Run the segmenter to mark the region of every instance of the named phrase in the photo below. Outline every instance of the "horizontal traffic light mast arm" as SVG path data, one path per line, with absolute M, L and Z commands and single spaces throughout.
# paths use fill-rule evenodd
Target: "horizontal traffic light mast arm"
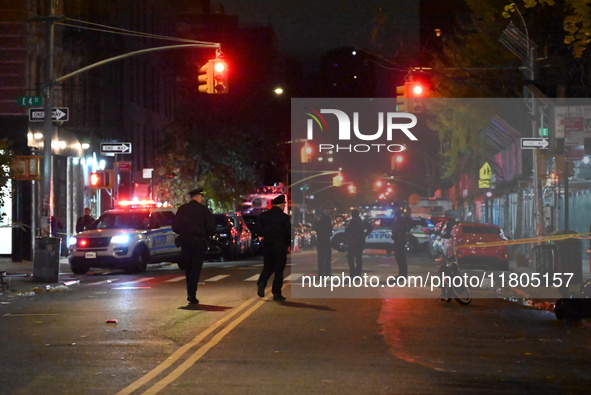
M 147 53 L 166 50 L 188 48 L 210 48 L 221 49 L 221 43 L 199 43 L 197 44 L 189 44 L 173 45 L 151 48 L 131 52 L 106 59 L 100 61 L 55 79 L 55 82 L 58 83 L 76 75 L 100 66 L 111 62 L 130 57 Z
M 334 174 L 338 174 L 342 171 L 325 171 L 318 174 L 312 175 L 298 181 L 288 186 L 291 187 L 292 187 L 298 184 L 306 181 L 310 179 L 326 175 Z

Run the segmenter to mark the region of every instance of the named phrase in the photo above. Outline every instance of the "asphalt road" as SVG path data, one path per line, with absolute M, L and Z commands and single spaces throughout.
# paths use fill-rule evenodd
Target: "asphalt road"
M 202 303 L 195 308 L 186 305 L 182 272 L 173 265 L 156 265 L 143 274 L 129 275 L 117 272 L 95 271 L 81 277 L 65 273 L 59 278 L 80 281 L 66 290 L 9 298 L 0 305 L 0 342 L 2 374 L 0 393 L 13 394 L 51 393 L 102 394 L 132 393 L 195 394 L 300 394 L 516 393 L 587 393 L 591 380 L 588 371 L 590 349 L 589 324 L 558 321 L 551 312 L 533 309 L 502 299 L 476 299 L 468 306 L 438 301 L 434 298 L 408 299 L 390 297 L 381 289 L 371 298 L 291 298 L 298 281 L 286 282 L 285 291 L 288 301 L 282 304 L 256 297 L 256 278 L 261 269 L 260 259 L 233 263 L 210 263 L 204 270 L 198 296 Z M 367 271 L 396 271 L 387 261 L 394 259 L 377 252 L 370 252 L 365 258 Z M 291 256 L 293 265 L 314 266 L 314 251 L 302 251 Z M 411 271 L 430 264 L 425 255 L 410 257 Z M 335 253 L 335 270 L 344 269 L 344 256 Z

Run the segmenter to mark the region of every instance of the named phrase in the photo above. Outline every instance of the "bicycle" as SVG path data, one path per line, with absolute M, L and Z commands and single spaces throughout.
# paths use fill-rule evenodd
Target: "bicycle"
M 442 280 L 441 285 L 442 293 L 438 300 L 444 301 L 449 303 L 453 297 L 460 305 L 467 305 L 471 303 L 472 299 L 471 289 L 468 284 L 464 283 L 462 272 L 460 270 L 456 255 L 454 250 L 454 254 L 450 256 L 445 255 L 443 252 L 438 252 L 435 257 L 434 260 L 438 270 L 437 271 Z M 462 282 L 458 280 L 462 278 Z

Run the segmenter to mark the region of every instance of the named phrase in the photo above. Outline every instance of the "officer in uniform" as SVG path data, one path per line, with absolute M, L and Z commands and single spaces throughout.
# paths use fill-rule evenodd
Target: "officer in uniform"
M 186 275 L 187 299 L 191 304 L 198 304 L 199 300 L 196 298 L 197 288 L 207 247 L 209 236 L 213 234 L 215 230 L 215 221 L 212 213 L 204 204 L 205 197 L 202 189 L 193 189 L 189 194 L 191 201 L 180 206 L 173 220 L 172 227 L 174 232 L 180 235 L 181 253 L 181 259 Z
M 350 271 L 350 277 L 357 277 L 362 275 L 363 266 L 362 257 L 365 246 L 365 239 L 372 232 L 373 228 L 371 224 L 363 220 L 358 209 L 353 209 L 351 212 L 351 219 L 345 229 L 345 233 L 347 242 L 347 258 Z
M 408 210 L 400 206 L 394 217 L 392 228 L 392 238 L 394 242 L 394 249 L 395 257 L 398 267 L 398 275 L 404 277 L 408 275 L 406 256 L 406 246 L 407 234 L 411 228 L 411 220 L 408 214 Z
M 274 279 L 272 285 L 273 300 L 281 302 L 286 298 L 282 295 L 283 275 L 287 260 L 287 255 L 291 242 L 291 229 L 290 216 L 284 213 L 286 199 L 284 195 L 280 195 L 272 200 L 272 208 L 260 214 L 258 221 L 261 236 L 263 237 L 263 254 L 264 266 L 257 283 L 258 288 L 256 293 L 260 297 L 264 297 L 265 289 L 270 276 L 274 274 Z
M 325 206 L 321 215 L 313 227 L 317 234 L 317 248 L 318 270 L 318 276 L 331 276 L 331 262 L 332 258 L 331 239 L 333 232 L 332 220 L 329 214 L 332 209 L 330 206 Z

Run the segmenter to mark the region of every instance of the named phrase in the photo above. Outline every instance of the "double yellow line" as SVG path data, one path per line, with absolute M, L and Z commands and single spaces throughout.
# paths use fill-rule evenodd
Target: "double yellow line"
M 542 236 L 531 238 L 491 242 L 480 242 L 472 244 L 465 244 L 454 246 L 457 248 L 479 248 L 492 247 L 513 245 L 533 243 L 549 242 L 553 241 L 571 239 L 571 238 L 586 239 L 590 239 L 591 233 L 579 233 L 577 234 L 569 234 L 546 236 Z
M 216 322 L 198 335 L 188 343 L 182 346 L 163 362 L 145 375 L 127 387 L 117 393 L 118 395 L 131 394 L 138 389 L 154 380 L 165 371 L 173 366 L 177 361 L 194 347 L 199 346 L 186 360 L 176 367 L 166 375 L 143 392 L 143 394 L 154 394 L 158 393 L 177 379 L 192 366 L 212 348 L 220 342 L 223 338 L 243 321 L 263 305 L 271 296 L 264 298 L 252 303 L 259 298 L 251 298 L 236 308 L 230 313 Z M 215 332 L 226 323 L 229 323 L 214 335 L 206 343 L 200 344 L 209 336 Z

